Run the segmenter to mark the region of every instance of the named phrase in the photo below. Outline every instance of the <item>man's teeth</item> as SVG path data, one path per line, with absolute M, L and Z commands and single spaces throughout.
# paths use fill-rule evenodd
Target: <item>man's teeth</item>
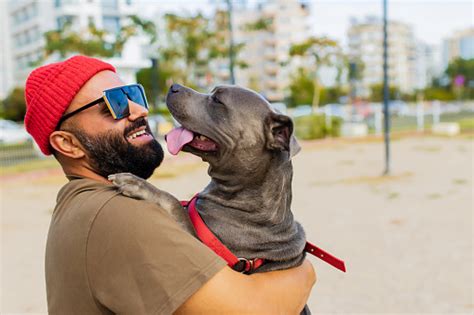
M 140 131 L 134 133 L 127 137 L 127 138 L 131 139 L 135 139 L 135 138 L 140 136 L 146 133 L 146 131 L 144 130 Z

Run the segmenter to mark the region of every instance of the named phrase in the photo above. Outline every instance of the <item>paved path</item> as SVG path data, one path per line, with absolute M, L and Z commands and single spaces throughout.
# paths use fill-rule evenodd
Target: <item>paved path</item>
M 294 194 L 293 209 L 296 217 L 305 227 L 310 240 L 345 260 L 349 271 L 345 275 L 316 259 L 312 259 L 319 278 L 308 303 L 315 314 L 379 314 L 470 314 L 474 312 L 473 287 L 473 142 L 465 139 L 413 138 L 393 142 L 392 176 L 384 178 L 379 177 L 383 169 L 383 144 L 379 142 L 348 143 L 344 141 L 305 143 L 303 151 L 295 157 Z M 50 215 L 54 206 L 56 193 L 64 182 L 59 170 L 33 176 L 23 176 L 2 181 L 1 192 L 1 314 L 46 313 L 43 264 L 44 248 Z M 153 179 L 153 183 L 183 199 L 187 198 L 204 187 L 208 180 L 205 167 L 199 161 L 186 156 L 185 161 L 167 160 L 159 172 L 161 176 Z

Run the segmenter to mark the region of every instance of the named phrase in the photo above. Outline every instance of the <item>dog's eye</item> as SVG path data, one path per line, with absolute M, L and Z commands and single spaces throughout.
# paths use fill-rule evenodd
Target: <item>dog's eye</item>
M 214 94 L 212 97 L 213 102 L 224 105 L 224 103 L 219 100 Z

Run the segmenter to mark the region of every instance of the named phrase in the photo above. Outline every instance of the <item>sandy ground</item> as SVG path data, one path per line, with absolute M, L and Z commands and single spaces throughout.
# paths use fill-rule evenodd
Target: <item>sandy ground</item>
M 377 141 L 351 143 L 346 141 L 305 143 L 302 151 L 294 160 L 294 194 L 293 211 L 307 231 L 308 239 L 346 261 L 348 272 L 344 274 L 315 258 L 311 259 L 318 273 L 318 281 L 308 302 L 314 314 L 379 314 L 473 314 L 473 140 L 417 137 L 392 142 L 392 176 L 379 177 L 383 170 L 383 144 Z M 57 170 L 2 177 L 1 190 L 1 314 L 46 313 L 46 303 L 44 281 L 44 248 L 51 212 L 54 206 L 56 193 L 65 181 Z M 208 183 L 205 165 L 188 156 L 182 156 L 177 159 L 165 161 L 153 183 L 183 199 L 188 198 Z

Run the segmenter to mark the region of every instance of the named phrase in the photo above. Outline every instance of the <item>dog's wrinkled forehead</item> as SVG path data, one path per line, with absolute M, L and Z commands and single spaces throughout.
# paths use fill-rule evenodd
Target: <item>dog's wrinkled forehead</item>
M 255 115 L 259 113 L 263 114 L 267 114 L 272 110 L 269 103 L 259 94 L 251 90 L 242 87 L 236 86 L 221 85 L 215 87 L 210 93 L 220 101 L 229 107 L 234 107 L 238 110 L 253 115 Z M 253 110 L 248 110 L 249 106 Z

